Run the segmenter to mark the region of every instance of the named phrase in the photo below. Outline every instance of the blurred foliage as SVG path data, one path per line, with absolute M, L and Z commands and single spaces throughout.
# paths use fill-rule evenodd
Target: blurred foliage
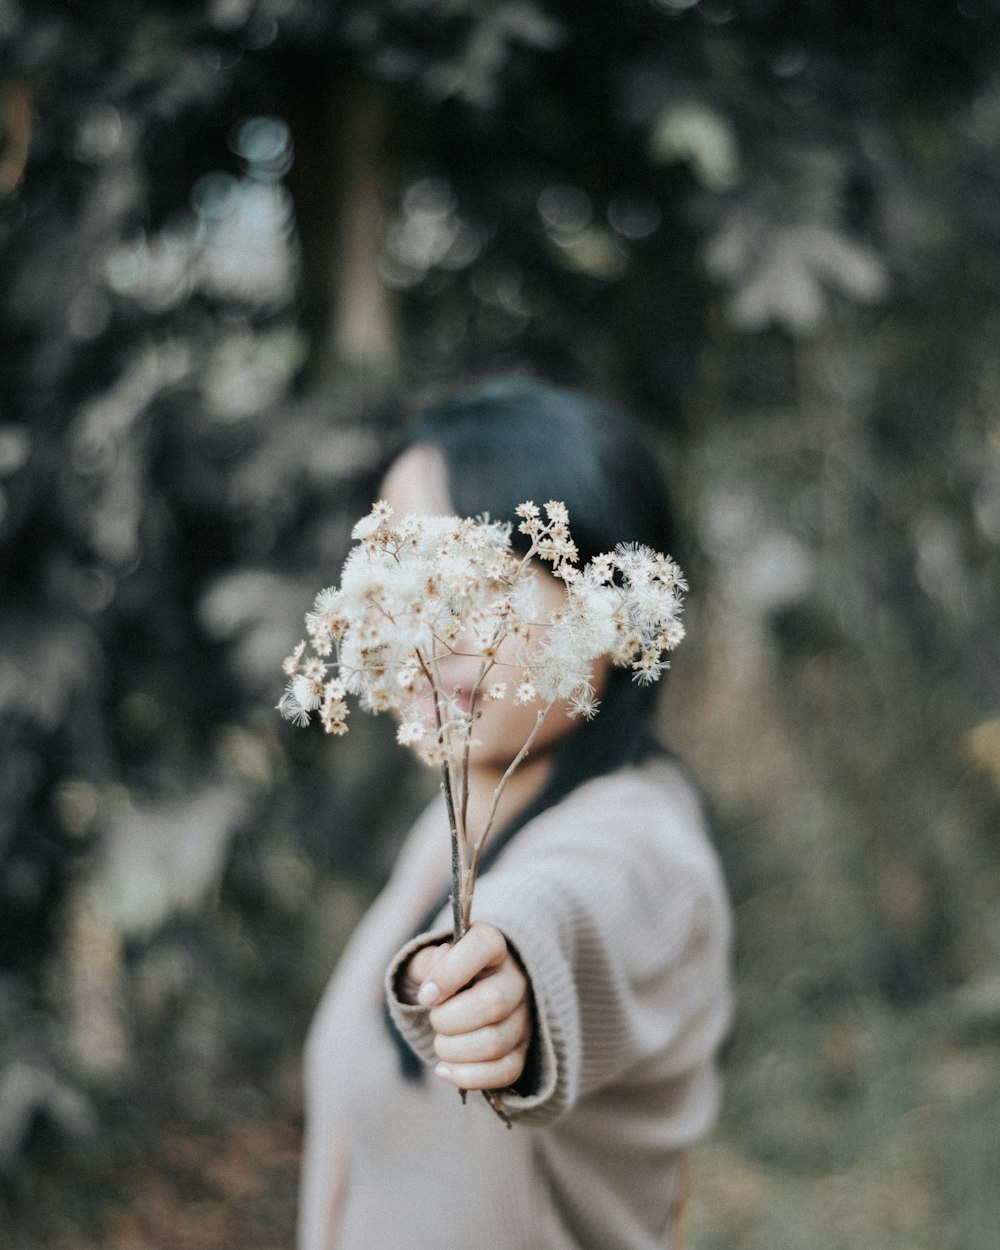
M 788 0 L 383 0 L 229 0 L 97 5 L 0 0 L 0 1150 L 0 1173 L 29 1204 L 39 1177 L 22 1160 L 40 1134 L 91 1144 L 119 1105 L 206 1126 L 288 1107 L 285 1074 L 324 974 L 386 866 L 421 783 L 375 723 L 359 727 L 335 754 L 315 735 L 284 734 L 274 712 L 277 666 L 372 488 L 371 470 L 414 409 L 466 379 L 524 369 L 615 397 L 650 426 L 690 536 L 692 637 L 676 662 L 665 727 L 705 782 L 738 909 L 742 1011 L 730 1050 L 734 1126 L 716 1182 L 731 1195 L 704 1224 L 703 1244 L 784 1244 L 747 1215 L 775 1167 L 840 1177 L 885 1154 L 922 1098 L 919 1073 L 971 1069 L 1000 1021 L 1000 995 L 990 977 L 1000 946 L 1000 433 L 995 343 L 1000 302 L 1000 43 L 996 0 L 792 3 Z M 996 1218 L 968 1190 L 969 1169 L 937 1158 L 938 1246 L 986 1247 Z M 901 1063 L 918 1074 L 889 1111 L 872 1110 L 885 1071 Z M 845 1030 L 860 1049 L 843 1088 L 822 1066 Z M 933 1140 L 948 1157 L 960 1155 L 962 1103 Z M 924 1244 L 902 1225 L 896 1245 Z

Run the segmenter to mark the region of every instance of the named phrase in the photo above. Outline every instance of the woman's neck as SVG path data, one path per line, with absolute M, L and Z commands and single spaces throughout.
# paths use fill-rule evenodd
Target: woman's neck
M 509 777 L 500 796 L 490 835 L 503 827 L 527 807 L 541 792 L 551 772 L 552 758 L 548 752 L 534 757 L 527 757 Z M 505 770 L 500 767 L 481 766 L 473 767 L 470 763 L 469 776 L 469 794 L 467 810 L 467 827 L 472 843 L 481 834 L 493 804 L 496 787 L 500 783 Z

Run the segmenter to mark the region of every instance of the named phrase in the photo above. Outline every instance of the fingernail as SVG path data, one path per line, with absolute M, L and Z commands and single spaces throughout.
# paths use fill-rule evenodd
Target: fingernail
M 438 1063 L 434 1069 L 435 1074 L 443 1078 L 447 1078 L 451 1076 L 451 1069 L 447 1064 L 443 1063 Z
M 436 984 L 430 981 L 426 981 L 421 987 L 418 993 L 417 998 L 418 1003 L 425 1006 L 431 1006 L 437 1001 L 440 996 L 440 989 Z

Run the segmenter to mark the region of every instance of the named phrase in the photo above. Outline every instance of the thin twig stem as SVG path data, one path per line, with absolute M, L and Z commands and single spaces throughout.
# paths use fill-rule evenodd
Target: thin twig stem
M 466 932 L 461 885 L 464 877 L 464 854 L 456 813 L 450 764 L 446 755 L 442 765 L 442 788 L 444 793 L 451 837 L 451 865 L 452 885 L 450 897 L 453 922 L 453 936 L 456 943 Z M 443 730 L 436 670 L 432 660 L 433 672 L 418 650 L 417 658 L 431 689 L 439 741 Z
M 452 913 L 454 938 L 456 942 L 463 936 L 467 928 L 461 888 L 463 876 L 458 831 L 454 803 L 451 788 L 450 766 L 445 762 L 442 766 L 443 779 L 442 785 L 445 795 L 451 832 L 452 886 L 450 897 Z
M 476 704 L 483 681 L 495 665 L 495 659 L 484 660 L 479 674 L 470 692 L 469 715 L 469 731 L 463 747 L 461 774 L 462 799 L 461 810 L 463 832 L 467 828 L 467 818 L 469 795 L 469 772 L 472 731 L 475 717 Z M 491 645 L 498 647 L 504 635 L 499 630 Z
M 535 724 L 519 751 L 505 771 L 494 790 L 491 807 L 482 832 L 472 847 L 465 889 L 469 902 L 469 912 L 471 915 L 471 900 L 478 872 L 480 855 L 489 834 L 491 832 L 502 793 L 510 777 L 527 755 L 544 719 L 554 705 L 554 699 L 543 709 L 537 713 Z

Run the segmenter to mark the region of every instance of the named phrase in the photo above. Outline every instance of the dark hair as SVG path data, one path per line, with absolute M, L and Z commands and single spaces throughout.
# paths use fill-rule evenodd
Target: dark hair
M 673 526 L 656 460 L 634 425 L 620 414 L 583 395 L 526 380 L 503 380 L 485 384 L 431 408 L 412 426 L 389 462 L 414 446 L 433 446 L 444 460 L 451 502 L 458 514 L 513 522 L 515 505 L 529 499 L 540 505 L 552 498 L 565 503 L 581 564 L 623 542 L 644 543 L 663 553 L 674 551 Z M 636 684 L 627 670 L 614 668 L 602 696 L 599 714 L 590 722 L 583 722 L 555 753 L 547 782 L 534 801 L 490 837 L 479 870 L 484 873 L 521 828 L 584 782 L 664 751 L 649 731 L 658 688 Z M 402 1070 L 409 1077 L 417 1077 L 423 1069 L 408 1047 L 398 1038 Z M 447 901 L 445 895 L 427 911 L 415 933 L 424 931 Z M 524 539 L 514 530 L 515 545 Z

